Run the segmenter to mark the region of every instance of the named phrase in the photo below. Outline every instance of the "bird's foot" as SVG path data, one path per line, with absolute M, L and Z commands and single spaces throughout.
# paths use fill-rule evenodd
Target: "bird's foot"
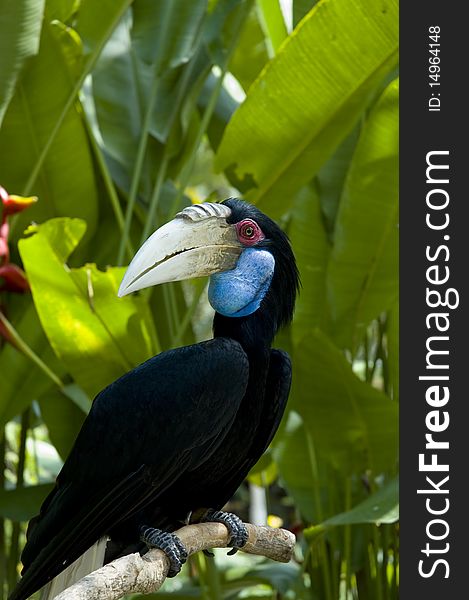
M 247 528 L 241 519 L 236 515 L 232 513 L 210 509 L 205 514 L 202 521 L 207 522 L 219 522 L 224 524 L 228 529 L 230 536 L 228 544 L 233 549 L 227 554 L 231 555 L 235 554 L 239 549 L 245 546 L 249 536 Z
M 187 550 L 179 538 L 175 534 L 163 531 L 159 529 L 150 527 L 142 526 L 140 530 L 140 539 L 150 548 L 157 548 L 163 551 L 167 556 L 170 562 L 170 568 L 167 577 L 174 577 L 179 573 L 188 556 Z

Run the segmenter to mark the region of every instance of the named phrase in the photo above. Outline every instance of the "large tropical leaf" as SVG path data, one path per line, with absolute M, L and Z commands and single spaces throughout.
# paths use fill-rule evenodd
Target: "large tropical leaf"
M 293 26 L 295 27 L 305 16 L 313 7 L 319 0 L 292 0 L 292 6 Z
M 214 151 L 216 151 L 221 140 L 226 126 L 232 115 L 238 106 L 238 102 L 229 94 L 227 90 L 223 87 L 221 90 L 216 103 L 213 114 L 207 129 L 208 138 Z M 217 79 L 211 72 L 206 79 L 197 102 L 200 109 L 205 110 L 209 102 L 214 89 L 217 83 Z
M 0 181 L 12 193 L 20 193 L 34 168 L 51 133 L 62 114 L 67 99 L 73 87 L 73 77 L 70 63 L 70 44 L 79 54 L 78 40 L 70 33 L 66 53 L 62 41 L 63 30 L 57 26 L 52 26 L 45 22 L 43 27 L 39 54 L 29 61 L 10 104 L 0 131 Z M 95 227 L 98 212 L 96 184 L 91 155 L 82 118 L 76 106 L 72 106 L 63 118 L 63 123 L 55 138 L 34 187 L 34 193 L 42 199 L 18 218 L 12 230 L 19 236 L 30 220 L 41 221 L 54 216 L 77 216 L 87 220 L 90 235 Z
M 20 413 L 34 400 L 38 398 L 53 385 L 50 379 L 28 358 L 12 345 L 7 344 L 0 350 L 0 427 Z M 61 376 L 65 370 L 51 349 L 49 344 L 40 325 L 34 305 L 31 301 L 24 308 L 20 317 L 14 324 L 19 335 L 28 345 L 47 365 L 56 375 Z
M 399 483 L 397 478 L 391 480 L 365 500 L 349 511 L 334 516 L 328 519 L 324 523 L 325 526 L 333 526 L 350 524 L 369 523 L 373 523 L 377 524 L 384 523 L 392 523 L 397 521 L 399 517 Z
M 87 60 L 88 71 L 95 63 L 104 45 L 109 38 L 127 9 L 132 4 L 133 0 L 100 0 L 100 2 L 95 2 L 95 0 L 81 0 L 80 3 L 76 27 L 78 32 L 84 43 L 84 53 Z
M 397 401 L 399 400 L 399 305 L 397 301 L 388 314 L 387 325 L 387 347 L 388 353 L 389 375 L 391 386 L 393 399 Z
M 54 350 L 80 386 L 92 397 L 104 387 L 131 368 L 154 354 L 155 350 L 155 334 L 146 302 L 138 297 L 117 298 L 117 290 L 124 272 L 124 268 L 109 268 L 104 272 L 98 270 L 95 265 L 90 264 L 78 269 L 70 269 L 65 262 L 85 233 L 85 224 L 79 219 L 54 219 L 41 225 L 29 228 L 30 237 L 19 241 L 20 253 L 30 282 L 34 299 L 42 325 Z
M 264 32 L 259 21 L 259 12 L 254 4 L 243 25 L 238 41 L 229 65 L 230 72 L 234 75 L 245 91 L 247 91 L 266 63 L 269 59 Z
M 293 206 L 288 232 L 294 249 L 295 255 L 301 278 L 301 289 L 296 303 L 294 320 L 291 327 L 293 342 L 297 343 L 304 337 L 305 331 L 313 327 L 322 327 L 326 321 L 326 273 L 329 250 L 329 246 L 321 215 L 321 208 L 318 194 L 315 188 L 311 186 L 305 186 L 298 195 Z
M 227 169 L 246 185 L 254 186 L 248 197 L 272 214 L 279 215 L 299 188 L 309 181 L 349 131 L 368 102 L 370 93 L 397 61 L 398 37 L 397 0 L 387 0 L 384 7 L 371 0 L 330 0 L 319 2 L 300 24 L 250 89 L 246 100 L 237 111 L 228 125 L 217 155 L 217 164 L 220 169 Z
M 313 469 L 309 444 L 308 433 L 300 416 L 296 411 L 291 410 L 286 418 L 280 432 L 276 437 L 273 454 L 278 467 L 281 484 L 288 490 L 289 495 L 293 498 L 299 513 L 311 522 L 318 521 L 321 510 L 316 504 L 316 495 L 320 490 L 322 473 L 316 473 Z
M 133 22 L 131 33 L 133 60 L 136 67 L 140 90 L 145 105 L 149 102 L 156 79 L 156 97 L 150 131 L 160 142 L 166 142 L 171 132 L 170 150 L 173 155 L 181 142 L 179 134 L 175 145 L 174 123 L 180 127 L 182 102 L 190 95 L 191 87 L 196 83 L 201 72 L 208 72 L 208 57 L 199 53 L 196 61 L 183 76 L 184 67 L 200 49 L 205 14 L 208 0 L 197 0 L 189 3 L 184 0 L 154 4 L 153 0 L 139 0 L 133 4 Z
M 328 270 L 328 282 L 331 310 L 336 323 L 336 333 L 340 341 L 347 345 L 356 346 L 360 335 L 371 320 L 392 306 L 397 298 L 398 271 L 398 85 L 397 79 L 388 86 L 372 111 L 361 133 L 348 173 L 335 226 L 334 243 Z
M 139 137 L 141 132 L 145 102 L 139 87 L 138 60 L 132 47 L 130 34 L 131 24 L 131 16 L 129 12 L 121 21 L 103 50 L 93 72 L 92 81 L 92 92 L 99 130 L 94 133 L 102 145 L 106 155 L 126 168 L 129 177 L 134 166 Z M 115 93 L 118 88 L 120 93 Z
M 396 404 L 383 393 L 357 378 L 343 355 L 324 334 L 317 330 L 306 335 L 295 349 L 293 360 L 295 369 L 291 405 L 302 417 L 306 427 L 312 438 L 316 451 L 336 469 L 346 473 L 362 473 L 367 470 L 376 475 L 382 472 L 392 472 L 395 468 L 397 456 L 397 428 L 398 424 Z
M 181 64 L 189 60 L 192 56 L 200 23 L 182 19 L 180 8 L 178 4 L 159 3 L 158 17 L 164 5 L 170 6 L 171 34 L 167 41 L 169 45 L 177 39 L 182 47 L 172 48 L 177 54 L 171 62 L 171 48 L 162 44 L 158 56 L 154 56 L 156 47 L 155 33 L 149 26 L 148 20 L 150 9 L 147 2 L 136 2 L 133 15 L 128 13 L 121 21 L 106 45 L 93 72 L 92 96 L 95 107 L 99 132 L 106 155 L 119 163 L 130 181 L 135 166 L 137 151 L 149 102 L 154 102 L 149 131 L 160 143 L 166 143 L 171 132 L 171 149 L 173 154 L 180 148 L 182 124 L 180 114 L 182 102 L 186 99 L 200 72 L 208 69 L 208 57 L 197 62 L 186 82 L 182 81 L 183 68 Z M 148 143 L 140 189 L 148 198 L 161 158 L 161 145 Z M 160 60 L 166 67 L 158 66 Z M 199 1 L 199 10 L 204 3 Z M 116 89 L 120 90 L 119 94 L 114 93 Z M 152 93 L 157 95 L 151 100 Z M 192 16 L 189 10 L 188 19 Z
M 74 402 L 59 390 L 50 390 L 39 398 L 41 413 L 43 419 L 48 428 L 50 438 L 55 447 L 64 461 L 67 457 L 85 419 L 86 413 Z
M 47 17 L 50 21 L 55 20 L 62 21 L 60 22 L 64 23 L 68 22 L 80 6 L 81 0 L 47 0 L 46 5 Z
M 272 56 L 276 53 L 287 36 L 287 31 L 279 0 L 259 0 L 258 3 L 259 11 L 261 15 L 261 22 L 263 26 Z
M 39 509 L 44 499 L 53 488 L 53 482 L 32 486 L 28 486 L 11 490 L 0 489 L 0 516 L 16 521 L 26 521 L 39 512 Z
M 338 210 L 343 191 L 344 185 L 350 164 L 357 142 L 360 129 L 359 124 L 344 140 L 338 147 L 332 156 L 322 167 L 319 171 L 316 180 L 326 227 L 328 233 L 328 237 L 332 239 Z
M 207 0 L 194 0 L 190 2 L 183 0 L 171 0 L 171 2 L 160 2 L 156 4 L 153 0 L 136 0 L 133 4 L 133 25 L 132 36 L 136 52 L 146 63 L 156 65 L 159 71 L 168 68 L 174 68 L 187 62 L 192 56 L 196 48 L 195 44 L 200 27 L 207 8 Z
M 13 93 L 17 78 L 26 59 L 38 53 L 42 16 L 44 5 L 44 0 L 0 0 L 0 127 L 7 107 Z
M 369 523 L 379 524 L 386 523 L 395 523 L 399 518 L 399 483 L 397 478 L 391 480 L 366 499 L 348 511 L 341 513 L 329 518 L 322 523 L 304 530 L 305 538 L 310 542 L 314 540 L 316 536 L 330 528 L 336 526 Z
M 382 504 L 380 494 L 373 505 L 367 498 L 367 488 L 362 482 L 362 478 L 368 476 L 361 469 L 355 470 L 349 467 L 354 460 L 343 459 L 341 463 L 337 459 L 338 453 L 333 457 L 325 454 L 323 445 L 314 436 L 314 430 L 303 421 L 294 409 L 289 414 L 281 435 L 277 436 L 273 451 L 281 481 L 293 499 L 301 515 L 308 521 L 314 523 L 322 523 L 325 517 L 331 518 L 340 511 L 345 509 L 346 480 L 355 482 L 351 500 L 357 507 L 366 502 L 364 509 L 370 509 L 350 515 L 350 523 L 367 522 L 390 522 L 395 519 L 396 512 L 395 508 L 398 502 L 397 493 L 394 487 L 388 490 L 387 483 Z M 338 422 L 336 429 L 329 425 L 329 430 L 334 429 L 333 435 L 340 437 L 344 436 L 343 423 Z M 357 458 L 358 450 L 351 441 L 348 445 L 355 457 L 355 462 L 361 462 Z M 318 533 L 324 532 L 325 527 L 319 526 Z M 393 442 L 395 454 L 397 442 Z
M 0 177 L 13 191 L 27 193 L 38 190 L 45 202 L 28 212 L 28 218 L 68 214 L 85 217 L 89 222 L 90 235 L 97 217 L 94 199 L 96 185 L 90 187 L 90 168 L 87 162 L 87 146 L 84 131 L 80 126 L 74 106 L 79 91 L 87 75 L 94 65 L 101 50 L 125 10 L 133 0 L 103 0 L 97 3 L 92 0 L 84 0 L 80 4 L 78 23 L 80 34 L 85 41 L 85 60 L 81 64 L 78 58 L 82 51 L 81 41 L 74 30 L 66 27 L 58 21 L 49 22 L 47 17 L 43 22 L 39 55 L 28 63 L 7 114 L 8 123 L 2 130 L 0 137 Z M 23 230 L 27 217 L 19 217 L 15 222 L 17 235 Z M 67 180 L 70 189 L 76 190 L 75 202 L 67 194 L 61 193 Z M 60 11 L 64 17 L 69 8 L 68 3 Z M 51 15 L 57 8 L 54 3 Z

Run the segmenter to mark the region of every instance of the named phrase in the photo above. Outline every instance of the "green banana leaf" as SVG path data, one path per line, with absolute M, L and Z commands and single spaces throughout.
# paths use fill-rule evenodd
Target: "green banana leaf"
M 397 62 L 398 38 L 397 0 L 389 0 L 385 11 L 373 0 L 330 0 L 319 2 L 296 29 L 251 87 L 247 98 L 234 115 L 227 128 L 217 154 L 217 168 L 226 170 L 245 186 L 250 182 L 253 188 L 246 197 L 274 216 L 282 215 L 297 190 L 308 182 L 332 153 L 341 140 L 350 132 L 357 119 L 367 105 L 372 91 Z
M 33 56 L 38 53 L 42 17 L 44 6 L 44 0 L 0 0 L 0 126 L 1 126 L 4 114 L 13 95 L 16 82 L 23 66 L 29 57 Z
M 117 298 L 117 290 L 125 268 L 109 268 L 104 272 L 89 264 L 77 269 L 70 269 L 65 262 L 71 253 L 78 245 L 85 232 L 85 224 L 81 219 L 52 219 L 42 225 L 32 226 L 28 231 L 30 237 L 19 241 L 19 250 L 31 285 L 34 301 L 44 330 L 55 352 L 75 380 L 91 398 L 105 386 L 156 352 L 156 335 L 146 302 L 140 297 Z

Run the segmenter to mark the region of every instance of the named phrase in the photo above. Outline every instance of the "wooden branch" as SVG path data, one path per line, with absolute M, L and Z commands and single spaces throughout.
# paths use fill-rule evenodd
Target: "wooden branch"
M 56 596 L 55 600 L 117 600 L 130 593 L 154 593 L 160 588 L 166 578 L 169 567 L 169 562 L 165 554 L 160 550 L 152 549 L 142 557 L 137 553 L 121 557 L 86 576 Z M 257 526 L 246 523 L 249 535 L 248 540 L 242 551 L 250 554 L 261 555 L 280 562 L 290 562 L 295 542 L 294 534 L 286 530 Z M 183 527 L 175 532 L 187 549 L 189 555 L 205 549 L 227 547 L 229 535 L 225 526 L 220 523 L 200 523 Z

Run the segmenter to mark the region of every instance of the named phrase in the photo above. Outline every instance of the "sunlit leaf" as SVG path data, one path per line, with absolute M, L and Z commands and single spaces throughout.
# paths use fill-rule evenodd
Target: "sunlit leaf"
M 287 31 L 279 0 L 259 0 L 258 3 L 261 15 L 261 19 L 271 50 L 272 57 L 278 50 L 281 44 L 287 36 Z
M 372 0 L 361 0 L 351 3 L 346 0 L 331 0 L 319 3 L 306 17 L 251 87 L 247 98 L 234 115 L 227 128 L 217 155 L 217 168 L 230 170 L 240 180 L 249 180 L 254 187 L 247 197 L 272 215 L 282 214 L 296 191 L 309 181 L 352 127 L 368 102 L 369 94 L 396 62 L 398 41 L 397 1 L 387 0 L 385 11 Z
M 91 264 L 78 269 L 69 269 L 65 262 L 84 234 L 86 224 L 76 219 L 54 219 L 29 230 L 33 235 L 19 242 L 19 248 L 31 286 L 34 299 L 42 325 L 54 350 L 82 388 L 92 397 L 105 386 L 130 369 L 155 353 L 155 334 L 146 304 L 142 298 L 136 297 L 117 298 L 117 291 L 124 272 L 124 268 L 109 268 L 104 273 Z
M 55 39 L 57 44 L 60 48 L 73 80 L 77 80 L 84 68 L 83 46 L 81 39 L 75 30 L 59 21 L 54 21 L 51 23 L 50 30 L 52 35 Z

